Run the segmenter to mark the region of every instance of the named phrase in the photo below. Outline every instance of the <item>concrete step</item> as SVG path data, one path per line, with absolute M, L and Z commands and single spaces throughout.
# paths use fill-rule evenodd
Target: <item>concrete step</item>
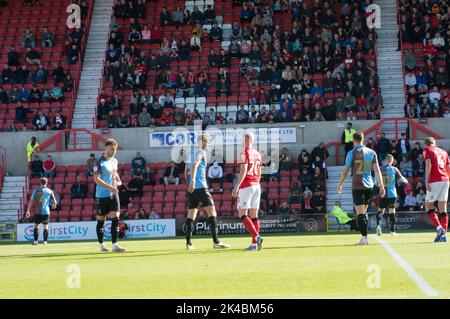
M 12 182 L 10 181 L 19 182 L 24 182 L 26 181 L 26 177 L 24 176 L 6 176 L 5 178 L 5 182 Z

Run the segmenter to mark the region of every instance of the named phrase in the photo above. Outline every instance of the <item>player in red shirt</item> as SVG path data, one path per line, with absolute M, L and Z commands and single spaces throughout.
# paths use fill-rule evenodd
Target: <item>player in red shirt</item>
M 263 238 L 259 234 L 259 227 L 258 212 L 260 203 L 261 191 L 260 185 L 261 169 L 262 162 L 261 155 L 257 150 L 253 148 L 254 134 L 248 130 L 244 135 L 244 149 L 240 156 L 239 160 L 241 167 L 239 178 L 232 192 L 232 196 L 238 198 L 237 209 L 238 207 L 239 216 L 248 232 L 252 234 L 252 243 L 246 250 L 254 251 L 255 250 L 260 250 L 262 247 Z
M 425 182 L 427 191 L 425 202 L 425 207 L 433 224 L 437 230 L 437 235 L 434 242 L 446 242 L 446 232 L 448 228 L 447 202 L 448 198 L 450 165 L 447 152 L 442 149 L 437 147 L 434 137 L 426 137 L 425 142 L 424 155 L 426 170 Z M 441 220 L 439 220 L 434 204 L 435 201 L 438 201 L 438 207 L 440 214 Z

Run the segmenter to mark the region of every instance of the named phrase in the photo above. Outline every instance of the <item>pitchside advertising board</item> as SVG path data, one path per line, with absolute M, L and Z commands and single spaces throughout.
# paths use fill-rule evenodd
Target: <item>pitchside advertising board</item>
M 128 230 L 125 233 L 126 238 L 152 238 L 171 237 L 175 236 L 175 219 L 151 219 L 149 220 L 128 220 L 122 221 L 128 226 Z M 56 223 L 49 223 L 49 240 L 52 241 L 89 240 L 93 240 L 97 239 L 96 230 L 96 222 L 78 222 Z M 33 224 L 17 224 L 17 241 L 29 241 L 33 240 Z M 105 239 L 111 239 L 111 222 L 107 221 L 105 224 L 104 233 Z
M 179 128 L 169 132 L 157 131 L 149 131 L 149 139 L 150 147 L 159 147 L 190 146 L 196 144 L 197 132 Z M 287 127 L 285 128 L 259 128 L 254 130 L 256 141 L 254 142 L 258 144 L 281 143 L 297 143 L 296 132 L 297 132 L 295 127 Z M 206 130 L 212 139 L 212 143 L 216 145 L 236 145 L 242 143 L 242 137 L 244 133 L 243 129 L 233 129 L 220 130 L 218 129 Z
M 300 215 L 272 216 L 260 217 L 260 231 L 262 234 L 267 233 L 284 233 L 307 232 L 322 232 L 326 231 L 326 219 L 325 215 L 313 215 L 304 214 Z M 218 217 L 218 226 L 220 234 L 245 234 L 247 233 L 240 219 L 236 217 Z M 194 235 L 206 235 L 210 234 L 209 224 L 206 218 L 198 218 L 194 225 Z M 185 219 L 178 219 L 176 225 L 176 233 L 178 237 L 185 234 Z
M 429 221 L 428 213 L 422 211 L 420 212 L 396 212 L 396 231 L 409 230 L 418 230 L 425 229 L 430 230 L 435 228 L 430 220 Z M 369 214 L 369 229 L 376 229 L 376 214 Z M 382 218 L 383 227 L 388 228 L 388 221 Z

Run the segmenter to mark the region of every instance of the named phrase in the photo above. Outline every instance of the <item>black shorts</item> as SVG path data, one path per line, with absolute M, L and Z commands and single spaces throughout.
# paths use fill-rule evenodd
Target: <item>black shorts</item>
M 353 189 L 352 193 L 354 205 L 358 206 L 363 205 L 368 205 L 372 199 L 373 195 L 373 189 Z
M 383 209 L 390 208 L 395 208 L 396 198 L 389 198 L 383 197 L 382 199 L 381 197 L 379 204 L 379 208 Z
M 49 219 L 49 215 L 35 215 L 34 218 L 34 224 L 38 224 L 37 225 L 41 224 L 41 223 L 45 225 L 48 224 Z
M 215 205 L 212 197 L 208 189 L 204 188 L 198 188 L 200 189 L 196 189 L 191 193 L 187 192 L 188 208 L 189 209 L 194 209 L 198 208 L 199 204 L 202 204 L 203 207 L 207 207 Z
M 101 216 L 105 216 L 110 212 L 120 212 L 120 202 L 118 196 L 119 195 L 113 195 L 103 198 L 96 198 L 96 201 L 97 215 Z

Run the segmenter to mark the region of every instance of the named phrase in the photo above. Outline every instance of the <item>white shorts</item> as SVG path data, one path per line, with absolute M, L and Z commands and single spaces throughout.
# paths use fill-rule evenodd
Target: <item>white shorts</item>
M 447 181 L 443 181 L 441 182 L 434 182 L 429 184 L 432 192 L 428 191 L 427 191 L 425 200 L 428 202 L 432 202 L 439 201 L 445 202 L 448 200 L 449 186 L 449 182 Z
M 238 194 L 237 208 L 240 209 L 259 209 L 260 204 L 261 190 L 260 184 L 256 186 L 252 186 L 241 189 L 239 189 Z

